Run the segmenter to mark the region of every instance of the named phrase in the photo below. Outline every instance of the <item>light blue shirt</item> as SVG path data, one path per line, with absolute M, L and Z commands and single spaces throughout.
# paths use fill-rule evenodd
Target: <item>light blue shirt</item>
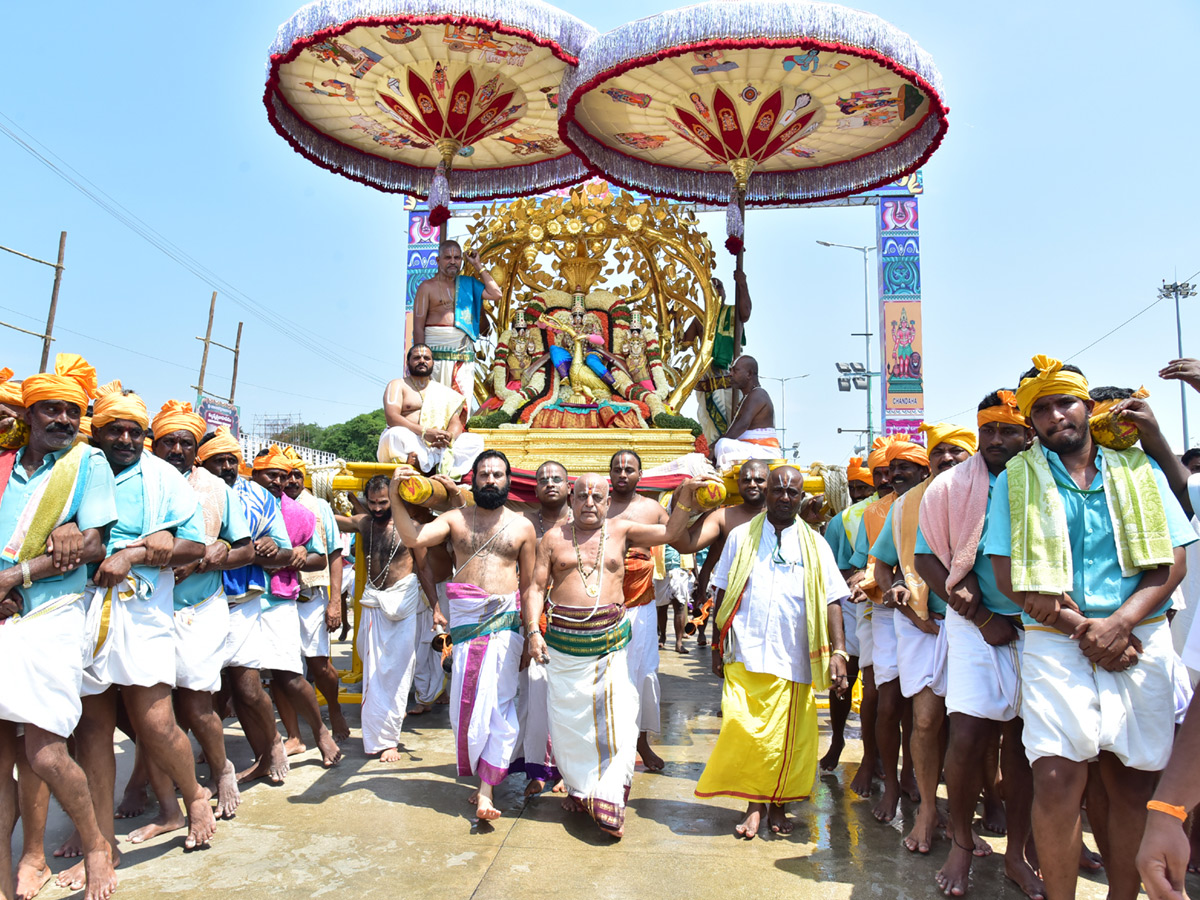
M 839 569 L 846 569 L 850 568 L 849 558 L 851 550 L 845 533 L 844 520 L 845 511 L 829 522 L 824 535 L 832 550 Z
M 176 584 L 174 592 L 174 608 L 178 610 L 195 605 L 212 596 L 221 585 L 222 575 L 220 571 L 212 570 L 194 574 L 183 581 Z M 230 488 L 226 487 L 224 494 L 225 505 L 222 511 L 222 525 L 219 538 L 232 544 L 250 537 L 249 527 L 244 514 L 241 503 Z
M 1136 589 L 1143 573 L 1126 578 L 1122 576 L 1117 554 L 1113 528 L 1103 484 L 1104 449 L 1097 446 L 1096 461 L 1098 472 L 1088 490 L 1080 490 L 1067 472 L 1058 455 L 1038 445 L 1027 452 L 1041 452 L 1045 454 L 1065 509 L 1074 576 L 1074 581 L 1070 595 L 1086 618 L 1103 618 L 1115 612 Z M 988 513 L 989 530 L 984 551 L 990 556 L 1011 556 L 1011 522 L 1007 470 L 999 475 L 993 488 Z M 1158 466 L 1151 459 L 1155 479 L 1165 508 L 1170 542 L 1175 547 L 1185 546 L 1198 539 Z M 1169 597 L 1153 615 L 1159 615 L 1171 606 Z M 1023 621 L 1033 623 L 1033 619 L 1023 614 Z
M 899 565 L 898 553 L 894 539 L 892 519 L 895 503 L 888 512 L 883 528 L 871 547 L 871 556 L 886 565 L 895 567 Z M 940 616 L 945 616 L 946 602 L 929 586 L 927 602 L 929 611 Z M 922 552 L 920 548 L 922 541 L 918 526 L 918 536 L 914 554 Z
M 105 529 L 117 519 L 113 475 L 105 457 L 97 448 L 86 448 L 79 469 L 68 517 L 63 521 L 73 521 L 80 530 Z M 14 467 L 0 501 L 0 539 L 7 543 L 14 533 L 21 516 L 34 494 L 50 476 L 53 467 L 70 448 L 47 454 L 38 469 L 29 476 L 21 463 L 28 448 L 21 448 L 17 453 Z M 83 594 L 87 580 L 87 566 L 81 566 L 71 571 L 35 580 L 30 588 L 18 587 L 27 613 L 48 602 L 70 593 Z M 16 565 L 16 560 L 0 555 L 0 571 Z

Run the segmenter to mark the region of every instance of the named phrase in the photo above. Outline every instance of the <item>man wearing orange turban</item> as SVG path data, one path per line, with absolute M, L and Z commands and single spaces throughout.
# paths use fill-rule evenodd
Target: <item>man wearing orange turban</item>
M 206 790 L 197 783 L 191 745 L 176 721 L 171 697 L 176 679 L 176 661 L 173 596 L 176 570 L 202 560 L 206 544 L 203 517 L 195 494 L 179 471 L 143 449 L 149 417 L 143 400 L 116 381 L 98 389 L 93 407 L 93 444 L 102 451 L 115 477 L 117 520 L 108 533 L 107 556 L 93 574 L 89 610 L 93 619 L 92 654 L 83 676 L 83 714 L 76 738 L 95 745 L 83 764 L 93 788 L 98 822 L 113 845 L 113 736 L 118 686 L 150 765 L 162 771 L 180 789 L 187 813 L 187 846 L 204 846 L 217 828 Z M 148 833 L 181 820 L 169 803 Z
M 27 378 L 20 396 L 7 395 L 16 406 L 24 407 L 24 422 L 29 428 L 27 444 L 14 452 L 0 453 L 0 658 L 0 772 L 9 780 L 15 763 L 16 726 L 24 727 L 26 746 L 41 748 L 27 757 L 33 774 L 45 781 L 75 825 L 87 863 L 86 884 L 89 894 L 105 895 L 117 886 L 108 847 L 92 804 L 86 776 L 67 751 L 66 738 L 76 732 L 81 716 L 80 686 L 84 664 L 80 648 L 86 633 L 86 566 L 104 558 L 103 532 L 117 519 L 112 473 L 99 449 L 73 444 L 79 421 L 95 383 L 93 371 L 90 382 L 57 374 Z M 64 557 L 63 547 L 50 540 L 53 527 L 72 522 L 80 532 L 81 545 Z M 8 827 L 0 836 L 7 849 L 14 819 L 15 793 L 5 795 Z M 79 372 L 78 357 L 59 354 L 59 371 Z M 41 834 L 33 822 L 24 821 L 24 832 Z M 5 868 L 12 865 L 8 854 L 1 854 Z M 33 819 L 38 811 L 22 810 Z M 9 879 L 9 867 L 0 876 Z
M 933 480 L 922 499 L 915 566 L 935 594 L 946 598 L 948 606 L 943 624 L 946 640 L 946 711 L 951 714 L 945 768 L 953 841 L 937 878 L 939 886 L 951 896 L 967 892 L 974 837 L 971 822 L 985 776 L 978 762 L 1003 733 L 1001 764 L 1008 843 L 1005 859 L 1005 873 L 1030 895 L 1045 890 L 1024 854 L 1031 831 L 1032 782 L 1029 764 L 1021 748 L 1019 661 L 1024 638 L 1019 619 L 1020 609 L 998 589 L 990 558 L 984 553 L 988 500 L 995 482 L 1009 460 L 1027 447 L 1033 437 L 1011 391 L 999 390 L 982 399 L 977 414 L 979 452 L 947 474 Z
M 232 817 L 240 802 L 235 766 L 227 759 L 222 722 L 215 712 L 214 695 L 221 685 L 221 673 L 226 660 L 225 647 L 230 631 L 230 614 L 221 571 L 245 566 L 253 561 L 254 549 L 240 501 L 225 482 L 195 463 L 197 446 L 205 431 L 205 421 L 193 412 L 190 403 L 168 400 L 153 420 L 153 454 L 171 465 L 185 477 L 199 500 L 205 535 L 205 554 L 199 562 L 177 569 L 173 599 L 176 660 L 176 701 L 202 748 L 217 790 L 217 818 Z M 173 809 L 174 787 L 154 768 L 149 779 L 163 809 Z

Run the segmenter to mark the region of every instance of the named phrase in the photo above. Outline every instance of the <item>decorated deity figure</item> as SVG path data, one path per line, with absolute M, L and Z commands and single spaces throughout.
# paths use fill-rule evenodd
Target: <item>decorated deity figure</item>
M 913 377 L 913 345 L 917 336 L 916 324 L 908 319 L 906 309 L 902 308 L 900 320 L 892 322 L 892 336 L 895 349 L 895 370 L 892 374 L 898 377 Z
M 603 358 L 613 356 L 604 349 L 604 336 L 596 329 L 589 328 L 582 294 L 575 294 L 569 324 L 546 315 L 539 320 L 538 326 L 556 332 L 549 354 L 554 367 L 563 382 L 570 384 L 571 402 L 576 403 L 606 399 L 612 397 L 613 376 Z
M 631 318 L 631 324 L 618 353 L 622 357 L 626 369 L 632 381 L 651 391 L 655 389 L 654 383 L 647 354 L 647 344 L 642 332 L 641 312 L 633 311 Z

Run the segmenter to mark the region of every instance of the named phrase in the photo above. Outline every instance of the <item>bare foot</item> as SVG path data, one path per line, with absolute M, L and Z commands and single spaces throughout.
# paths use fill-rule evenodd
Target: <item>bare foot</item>
M 422 715 L 432 711 L 433 706 L 421 703 L 416 703 L 407 711 L 406 715 L 413 716 Z
M 935 881 L 944 894 L 951 897 L 962 897 L 967 893 L 972 857 L 971 852 L 954 843 L 945 862 L 942 867 L 935 875 Z
M 873 790 L 873 765 L 864 762 L 860 764 L 858 769 L 853 779 L 850 784 L 850 789 L 859 796 L 864 798 L 870 796 Z
M 1006 835 L 1007 831 L 1005 807 L 1002 802 L 994 798 L 990 800 L 985 795 L 982 821 L 984 830 L 990 834 L 1001 836 Z
M 989 842 L 977 834 L 972 829 L 972 835 L 974 846 L 973 855 L 977 857 L 985 857 L 992 854 L 993 850 Z
M 84 879 L 84 884 L 73 889 L 86 886 L 85 900 L 105 900 L 113 894 L 117 887 L 117 878 L 114 870 L 115 864 L 110 858 L 109 850 L 105 849 L 86 854 L 83 865 L 85 870 Z
M 1045 887 L 1033 869 L 1021 855 L 1015 858 L 1006 853 L 1005 860 L 1005 876 L 1019 887 L 1030 900 L 1045 900 Z
M 330 710 L 330 729 L 332 732 L 334 740 L 339 743 L 350 738 L 350 728 L 345 719 L 344 715 L 339 707 L 335 707 Z
M 393 762 L 397 762 L 401 760 L 401 755 L 399 752 L 398 747 L 386 748 L 381 754 L 379 758 L 381 762 L 389 763 Z
M 479 791 L 475 791 L 468 795 L 467 800 L 468 804 L 474 805 L 478 803 L 479 797 Z
M 598 825 L 599 829 L 603 832 L 617 839 L 622 839 L 624 832 L 623 827 L 615 829 L 609 828 L 602 825 Z
M 762 815 L 764 811 L 764 803 L 749 803 L 744 819 L 734 828 L 735 836 L 749 840 L 756 837 L 759 829 Z
M 237 783 L 244 784 L 262 778 L 268 778 L 272 784 L 282 784 L 290 769 L 290 764 L 282 741 L 277 737 L 271 751 L 263 757 L 257 760 L 253 766 L 237 774 Z
M 926 855 L 930 852 L 933 838 L 937 823 L 936 813 L 928 813 L 923 803 L 917 814 L 912 830 L 903 840 L 903 845 L 910 852 Z
M 304 753 L 307 749 L 306 745 L 298 738 L 289 738 L 285 741 L 284 746 L 287 756 L 292 756 Z
M 560 780 L 552 787 L 551 791 L 552 793 L 565 794 L 567 793 L 567 789 L 564 781 Z
M 819 766 L 822 771 L 833 771 L 838 765 L 840 761 L 840 755 L 844 748 L 845 744 L 844 738 L 834 737 L 827 752 L 819 761 Z
M 586 813 L 586 808 L 578 798 L 568 795 L 561 801 L 562 808 L 567 812 Z
M 173 800 L 167 804 L 167 808 L 160 810 L 158 815 L 149 823 L 129 833 L 128 839 L 131 844 L 139 844 L 163 834 L 186 828 L 188 823 L 177 802 Z
M 23 857 L 17 866 L 15 880 L 15 900 L 32 900 L 52 878 L 52 872 L 46 863 L 45 859 L 26 861 Z
M 679 654 L 687 654 L 690 652 L 682 643 L 678 643 L 675 648 L 675 652 Z
M 217 826 L 210 802 L 211 795 L 209 791 L 203 790 L 200 796 L 188 804 L 188 817 L 189 831 L 185 841 L 185 849 L 189 850 L 208 846 L 209 842 L 215 833 Z
M 794 829 L 794 824 L 786 816 L 784 806 L 777 804 L 771 804 L 768 808 L 768 823 L 770 831 L 775 834 L 788 835 L 792 833 Z
M 912 803 L 919 803 L 921 799 L 919 790 L 914 776 L 911 771 L 906 769 L 901 771 L 900 783 L 901 791 Z
M 232 762 L 227 759 L 224 771 L 218 780 L 218 804 L 216 813 L 217 817 L 223 819 L 232 818 L 240 804 L 240 794 L 236 770 Z
M 649 772 L 659 772 L 663 771 L 665 764 L 662 758 L 652 750 L 649 744 L 647 734 L 643 731 L 639 736 L 636 748 L 645 768 Z
M 537 796 L 543 792 L 545 788 L 545 781 L 541 779 L 530 779 L 523 794 L 527 797 Z
M 114 819 L 121 819 L 132 818 L 142 815 L 147 807 L 148 798 L 145 783 L 138 787 L 129 784 L 126 789 L 120 802 L 114 812 Z
M 1100 854 L 1091 850 L 1084 844 L 1081 848 L 1079 863 L 1079 868 L 1086 872 L 1095 872 L 1101 870 L 1104 866 L 1103 858 Z
M 75 830 L 66 842 L 65 842 L 53 852 L 53 856 L 57 858 L 71 859 L 83 856 L 82 840 L 77 830 Z M 80 888 L 83 886 L 81 881 Z
M 484 821 L 489 821 L 497 819 L 501 816 L 501 811 L 494 806 L 490 798 L 480 795 L 477 803 L 476 814 L 478 819 Z
M 331 732 L 327 729 L 323 728 L 317 739 L 318 747 L 322 755 L 322 763 L 325 768 L 331 768 L 342 760 L 342 754 L 335 741 Z
M 895 817 L 899 800 L 900 792 L 899 787 L 886 787 L 880 800 L 873 809 L 872 813 L 877 820 L 882 823 L 890 823 Z

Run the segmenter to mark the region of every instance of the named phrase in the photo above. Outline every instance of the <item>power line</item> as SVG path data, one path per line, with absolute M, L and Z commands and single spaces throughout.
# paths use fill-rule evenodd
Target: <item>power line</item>
M 10 124 L 0 123 L 0 131 L 37 160 L 118 221 L 196 277 L 230 297 L 236 304 L 263 321 L 278 333 L 347 372 L 376 384 L 383 380 L 375 373 L 355 363 L 328 356 L 328 345 L 317 342 L 292 326 L 289 320 L 245 294 L 188 254 L 181 248 L 135 215 L 55 154 L 1 111 L 0 117 Z M 348 351 L 368 359 L 358 350 L 341 345 Z M 44 153 L 35 148 L 34 144 L 41 148 Z

